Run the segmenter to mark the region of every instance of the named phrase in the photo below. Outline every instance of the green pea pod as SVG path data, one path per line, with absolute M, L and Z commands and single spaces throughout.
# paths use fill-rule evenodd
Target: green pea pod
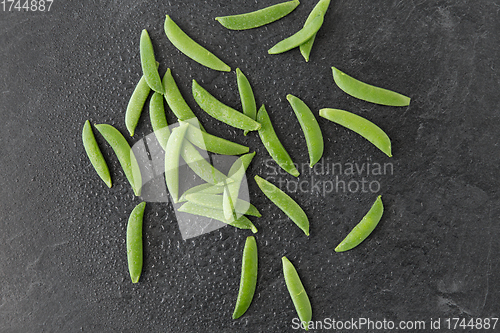
M 185 161 L 192 170 L 195 173 L 201 178 L 207 182 L 213 184 L 219 185 L 227 183 L 232 182 L 232 180 L 216 169 L 202 156 L 194 146 L 185 140 L 182 146 L 181 155 Z
M 184 123 L 174 129 L 173 130 L 167 142 L 166 148 L 165 165 L 165 174 L 166 184 L 174 203 L 178 202 L 179 188 L 179 162 L 185 134 L 188 127 L 188 123 Z
M 308 237 L 309 235 L 309 221 L 305 213 L 299 205 L 291 198 L 284 192 L 274 185 L 260 177 L 256 175 L 255 180 L 257 184 L 263 193 L 297 225 Z
M 311 23 L 314 18 L 319 15 L 325 15 L 330 3 L 330 0 L 320 0 L 313 9 L 303 25 L 305 26 Z M 304 43 L 299 46 L 300 51 L 307 63 L 309 60 L 310 53 L 312 49 L 315 39 L 317 32 L 311 38 Z
M 364 83 L 342 72 L 336 68 L 332 67 L 334 81 L 341 90 L 354 97 L 362 100 L 377 104 L 392 106 L 408 106 L 410 103 L 410 98 L 399 93 Z
M 258 255 L 257 244 L 254 236 L 249 236 L 246 240 L 243 252 L 242 261 L 242 265 L 240 283 L 238 295 L 234 311 L 232 317 L 234 319 L 241 317 L 248 309 L 253 299 L 256 287 L 258 272 Z
M 309 40 L 321 27 L 323 23 L 323 15 L 317 15 L 311 22 L 311 23 L 305 26 L 295 34 L 283 40 L 275 45 L 270 49 L 268 51 L 269 54 L 277 54 L 285 52 L 299 46 Z
M 203 183 L 205 184 L 198 185 L 191 188 L 185 191 L 179 200 L 179 202 L 183 202 L 187 200 L 186 197 L 191 194 L 219 194 L 223 193 L 224 189 L 223 185 L 218 186 L 210 183 Z
M 188 201 L 198 205 L 215 209 L 219 210 L 223 210 L 223 196 L 216 194 L 207 193 L 201 192 L 196 193 L 192 193 L 185 195 L 185 199 Z M 235 204 L 234 208 L 236 212 L 240 215 L 249 215 L 258 217 L 262 216 L 256 207 L 247 201 L 238 198 Z
M 106 124 L 99 124 L 94 126 L 109 144 L 115 153 L 124 172 L 126 177 L 131 185 L 135 195 L 140 197 L 142 185 L 142 179 L 139 166 L 136 158 L 128 143 L 122 134 L 117 129 L 110 125 Z
M 369 211 L 363 218 L 352 230 L 339 245 L 335 248 L 335 252 L 343 252 L 351 249 L 357 246 L 367 238 L 372 232 L 378 224 L 383 214 L 384 209 L 382 201 L 379 195 Z
M 311 168 L 321 159 L 324 149 L 324 143 L 322 133 L 318 123 L 315 117 L 307 105 L 303 101 L 296 97 L 289 94 L 287 98 L 297 118 L 304 133 L 309 154 Z
M 184 99 L 180 92 L 172 74 L 170 68 L 168 68 L 163 78 L 163 83 L 166 92 L 164 96 L 170 108 L 177 118 L 182 121 L 187 121 L 191 119 L 197 119 L 195 115 Z M 203 132 L 204 129 L 198 119 L 199 127 Z
M 144 76 L 142 76 L 134 90 L 127 106 L 125 117 L 125 123 L 128 130 L 131 136 L 133 136 L 140 117 L 142 112 L 143 107 L 148 96 L 151 90 Z
M 222 210 L 217 210 L 212 208 L 200 206 L 190 202 L 185 202 L 177 211 L 188 213 L 195 215 L 202 216 L 220 221 L 240 229 L 248 229 L 255 233 L 258 231 L 257 229 L 249 219 L 244 216 L 242 216 L 238 219 L 232 222 L 227 221 L 224 216 Z
M 233 178 L 237 171 L 241 170 L 241 162 L 245 171 L 247 170 L 256 153 L 254 151 L 253 153 L 249 153 L 241 156 L 234 162 L 230 169 L 228 173 L 228 177 Z
M 325 108 L 320 110 L 319 115 L 329 120 L 345 127 L 359 134 L 369 141 L 373 144 L 388 156 L 392 158 L 391 147 L 391 141 L 385 132 L 377 126 L 364 118 L 352 113 L 342 110 Z
M 242 107 L 243 113 L 252 119 L 256 119 L 257 110 L 256 103 L 252 88 L 248 80 L 244 75 L 238 67 L 236 70 L 238 88 L 240 96 Z M 245 129 L 244 133 L 245 137 L 249 131 Z
M 138 282 L 142 271 L 143 263 L 143 235 L 142 231 L 143 225 L 143 218 L 146 202 L 142 202 L 136 206 L 131 213 L 128 220 L 126 235 L 126 240 L 127 254 L 129 273 L 133 284 Z
M 144 77 L 147 83 L 151 89 L 159 93 L 164 94 L 165 92 L 157 68 L 157 63 L 155 59 L 153 46 L 147 30 L 143 29 L 141 34 L 140 43 L 140 52 L 141 64 L 143 72 Z
M 238 155 L 247 153 L 249 150 L 249 148 L 231 141 L 212 135 L 197 128 L 196 125 L 190 125 L 187 132 L 186 137 L 191 143 L 200 148 L 207 151 L 218 154 L 225 155 Z M 192 121 L 187 121 L 190 123 Z
M 262 126 L 258 131 L 260 137 L 262 142 L 272 158 L 276 161 L 278 165 L 293 176 L 298 177 L 300 173 L 296 168 L 291 158 L 288 153 L 283 146 L 277 136 L 275 132 L 268 114 L 263 104 L 263 106 L 259 110 L 257 116 L 257 120 Z
M 207 67 L 215 70 L 228 72 L 232 69 L 213 54 L 192 39 L 178 27 L 178 26 L 167 14 L 164 25 L 164 29 L 167 36 L 171 43 L 181 52 L 193 60 Z
M 203 110 L 211 116 L 229 125 L 240 129 L 252 131 L 257 130 L 262 126 L 259 123 L 238 111 L 222 103 L 209 93 L 194 80 L 193 79 L 192 91 L 194 99 Z
M 112 187 L 112 183 L 110 174 L 109 169 L 100 149 L 93 133 L 89 120 L 87 120 L 84 125 L 82 132 L 82 139 L 83 143 L 86 153 L 94 168 L 99 176 L 106 184 L 110 188 Z
M 166 149 L 166 144 L 167 144 L 170 133 L 165 113 L 164 105 L 163 100 L 163 95 L 155 92 L 152 97 L 150 101 L 150 105 L 149 109 L 150 113 L 150 118 L 153 130 L 158 141 L 163 149 Z
M 286 285 L 290 295 L 299 318 L 305 326 L 307 331 L 308 324 L 312 318 L 312 308 L 307 294 L 299 276 L 294 266 L 286 257 L 282 257 L 283 271 Z
M 231 220 L 238 217 L 235 210 L 235 205 L 238 200 L 238 197 L 242 181 L 245 176 L 246 167 L 240 157 L 231 167 L 232 171 L 231 177 L 234 181 L 233 183 L 226 185 L 225 191 L 223 193 L 223 208 L 224 214 L 227 220 Z M 246 207 L 248 208 L 249 203 Z
M 271 6 L 252 12 L 241 14 L 228 16 L 218 17 L 215 18 L 219 23 L 228 29 L 233 30 L 243 30 L 255 28 L 271 23 L 278 20 L 292 12 L 299 4 L 299 0 L 293 0 Z

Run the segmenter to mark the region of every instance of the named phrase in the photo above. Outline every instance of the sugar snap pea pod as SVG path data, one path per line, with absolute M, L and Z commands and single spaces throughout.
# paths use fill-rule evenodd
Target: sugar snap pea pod
M 194 146 L 187 141 L 184 141 L 181 151 L 181 155 L 190 168 L 201 178 L 207 182 L 213 184 L 219 185 L 232 182 L 232 180 L 216 169 L 202 156 Z M 189 125 L 185 123 L 183 124 Z
M 164 29 L 167 36 L 171 43 L 181 52 L 193 60 L 207 67 L 215 70 L 228 72 L 232 70 L 230 67 L 217 57 L 192 39 L 184 32 L 177 25 L 167 14 L 164 25 Z
M 183 202 L 187 200 L 186 197 L 191 194 L 211 194 L 209 195 L 215 194 L 219 194 L 223 193 L 224 189 L 223 185 L 218 186 L 210 183 L 203 183 L 205 184 L 198 185 L 191 188 L 185 191 L 181 197 L 179 198 L 179 202 Z
M 330 0 L 320 0 L 313 9 L 307 19 L 304 25 L 305 26 L 311 23 L 314 18 L 318 15 L 325 15 L 330 3 Z M 304 43 L 300 45 L 299 49 L 302 55 L 307 63 L 309 61 L 309 57 L 317 32 L 311 38 Z
M 296 177 L 299 177 L 299 172 L 296 168 L 291 158 L 279 140 L 275 132 L 268 114 L 263 104 L 263 106 L 259 110 L 257 116 L 257 121 L 263 126 L 258 131 L 260 137 L 262 142 L 266 148 L 272 158 L 276 161 L 279 166 L 292 175 Z
M 374 86 L 360 81 L 342 72 L 336 68 L 332 66 L 333 77 L 335 82 L 339 88 L 348 94 L 356 98 L 373 103 L 390 106 L 408 106 L 410 103 L 410 98 L 396 92 Z
M 83 143 L 86 153 L 94 168 L 99 176 L 106 184 L 110 188 L 112 187 L 112 183 L 110 174 L 109 169 L 100 149 L 93 133 L 89 120 L 87 120 L 84 125 L 82 132 L 82 139 Z
M 248 80 L 244 75 L 238 67 L 236 70 L 238 88 L 240 96 L 242 107 L 243 113 L 249 117 L 255 120 L 256 118 L 257 110 L 255 98 L 250 84 Z M 245 129 L 244 133 L 245 137 L 249 131 Z
M 166 184 L 174 203 L 178 202 L 179 188 L 179 162 L 185 134 L 187 130 L 188 124 L 184 123 L 174 129 L 173 129 L 171 134 L 167 142 L 166 148 L 165 165 L 165 174 Z
M 219 210 L 223 210 L 223 197 L 222 195 L 206 193 L 202 192 L 187 194 L 184 198 L 188 201 L 201 206 L 212 208 Z M 238 198 L 234 207 L 235 211 L 240 215 L 249 215 L 258 217 L 262 217 L 260 213 L 256 207 L 247 201 Z
M 198 205 L 190 202 L 185 202 L 177 211 L 188 213 L 195 215 L 202 216 L 214 219 L 238 228 L 241 229 L 248 229 L 255 233 L 258 231 L 254 224 L 250 220 L 244 216 L 242 216 L 238 219 L 232 222 L 228 222 L 224 217 L 223 211 Z
M 155 92 L 152 97 L 150 101 L 150 109 L 149 107 L 150 114 L 150 118 L 153 130 L 158 141 L 163 149 L 166 149 L 166 144 L 167 144 L 170 133 L 165 113 L 164 105 L 163 100 L 163 95 Z
M 277 187 L 266 180 L 256 175 L 255 180 L 257 184 L 263 193 L 295 223 L 308 237 L 309 235 L 309 221 L 305 213 L 299 205 L 291 198 L 284 192 Z
M 143 263 L 143 235 L 142 231 L 143 225 L 143 218 L 146 202 L 142 202 L 136 206 L 131 213 L 128 220 L 126 235 L 126 240 L 127 254 L 129 273 L 133 284 L 138 282 L 142 271 Z
M 258 122 L 238 111 L 224 104 L 218 100 L 197 83 L 194 79 L 193 81 L 192 88 L 192 92 L 195 100 L 202 109 L 211 116 L 231 126 L 245 130 L 253 131 L 258 130 L 261 126 Z
M 367 238 L 375 228 L 378 224 L 383 214 L 384 209 L 382 201 L 379 195 L 369 211 L 363 218 L 351 231 L 341 243 L 335 248 L 335 252 L 343 252 L 351 249 L 357 246 Z
M 318 15 L 309 24 L 305 26 L 295 34 L 283 40 L 275 45 L 270 49 L 268 51 L 269 54 L 277 54 L 285 52 L 299 46 L 304 43 L 308 40 L 320 29 L 323 22 L 323 15 Z
M 94 126 L 109 144 L 115 153 L 124 172 L 126 177 L 131 185 L 135 195 L 140 197 L 142 185 L 142 179 L 139 166 L 136 158 L 128 143 L 122 134 L 117 129 L 110 125 L 106 124 L 99 124 Z
M 186 121 L 197 118 L 182 96 L 169 67 L 166 72 L 163 78 L 163 84 L 166 92 L 164 96 L 170 108 L 175 115 L 179 120 Z M 200 129 L 204 131 L 204 129 L 198 119 Z
M 324 143 L 322 133 L 318 123 L 315 117 L 308 106 L 303 101 L 296 97 L 289 94 L 287 98 L 297 118 L 304 133 L 309 154 L 311 168 L 321 159 L 324 149 Z
M 291 262 L 286 257 L 282 257 L 283 271 L 286 285 L 292 300 L 297 313 L 301 321 L 305 326 L 307 331 L 308 324 L 312 318 L 312 308 L 308 297 L 304 287 L 298 274 L 295 268 Z
M 146 29 L 144 29 L 141 34 L 140 43 L 140 52 L 141 64 L 143 72 L 144 77 L 147 83 L 151 89 L 159 93 L 163 94 L 165 93 L 163 85 L 157 69 L 157 63 L 155 59 L 153 46 L 150 38 L 148 33 Z
M 250 149 L 246 146 L 244 146 L 228 140 L 215 136 L 203 131 L 199 130 L 196 126 L 190 125 L 187 132 L 186 137 L 191 143 L 200 148 L 213 153 L 224 155 L 238 155 L 247 153 Z
M 224 214 L 227 220 L 232 221 L 232 219 L 237 218 L 237 215 L 235 209 L 235 205 L 238 199 L 239 192 L 241 185 L 243 179 L 245 175 L 246 168 L 241 159 L 239 158 L 233 165 L 231 168 L 233 171 L 231 178 L 235 181 L 232 183 L 227 185 L 223 193 L 223 208 Z
M 233 30 L 245 30 L 259 27 L 276 21 L 287 15 L 295 9 L 299 4 L 299 0 L 293 0 L 274 5 L 252 12 L 242 14 L 219 17 L 215 18 L 219 23 L 228 29 Z
M 238 295 L 234 311 L 232 317 L 234 319 L 241 317 L 248 309 L 252 301 L 255 292 L 258 273 L 258 255 L 257 244 L 254 236 L 249 236 L 246 240 L 243 252 L 242 261 L 242 265 L 240 283 Z
M 359 134 L 369 141 L 373 144 L 388 156 L 392 158 L 391 147 L 391 141 L 385 132 L 377 126 L 364 118 L 352 113 L 342 110 L 325 108 L 320 110 L 319 115 L 329 120 L 345 127 Z

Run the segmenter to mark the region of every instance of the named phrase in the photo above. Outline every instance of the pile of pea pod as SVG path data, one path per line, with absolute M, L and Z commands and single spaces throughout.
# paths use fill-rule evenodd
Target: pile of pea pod
M 146 101 L 152 91 L 149 107 L 151 124 L 158 142 L 165 151 L 165 182 L 174 203 L 184 202 L 179 211 L 215 219 L 240 229 L 248 229 L 257 234 L 257 228 L 245 215 L 261 217 L 259 210 L 249 202 L 239 198 L 240 187 L 248 167 L 255 155 L 247 147 L 207 133 L 180 93 L 170 69 L 160 77 L 152 43 L 147 31 L 143 29 L 140 39 L 140 54 L 143 76 L 137 84 L 129 101 L 125 114 L 125 124 L 129 134 L 133 136 Z M 264 105 L 258 109 L 250 82 L 240 69 L 236 69 L 236 78 L 241 101 L 242 112 L 224 104 L 193 80 L 192 85 L 192 94 L 199 107 L 212 117 L 233 127 L 243 130 L 244 135 L 256 131 L 269 154 L 280 167 L 291 175 L 298 178 L 299 172 L 277 135 Z M 364 83 L 332 67 L 334 81 L 341 90 L 354 97 L 368 102 L 390 106 L 408 106 L 411 99 L 395 92 Z M 391 158 L 391 141 L 384 131 L 368 120 L 347 111 L 329 108 L 319 110 L 320 116 L 356 132 Z M 320 0 L 311 12 L 301 30 L 272 47 L 268 54 L 275 54 L 298 48 L 305 60 L 309 61 L 316 34 L 321 26 L 331 0 Z M 113 150 L 136 196 L 141 196 L 142 179 L 139 165 L 127 141 L 118 129 L 108 124 L 97 124 L 96 128 Z M 213 70 L 228 72 L 232 69 L 221 60 L 182 31 L 167 14 L 164 25 L 165 35 L 178 50 L 193 60 Z M 240 286 L 233 315 L 234 320 L 241 317 L 251 304 L 256 287 L 258 264 L 257 243 L 254 236 L 249 236 L 244 245 Z M 299 0 L 293 0 L 248 13 L 215 18 L 218 22 L 228 29 L 237 30 L 253 29 L 283 18 L 299 5 Z M 322 158 L 324 147 L 323 137 L 316 118 L 307 105 L 297 97 L 289 94 L 287 99 L 303 131 L 309 154 L 311 168 Z M 132 282 L 137 283 L 140 278 L 143 263 L 142 224 L 146 203 L 142 202 L 131 211 L 127 226 L 126 237 L 128 265 Z M 298 226 L 309 237 L 309 220 L 300 205 L 275 185 L 257 175 L 255 181 L 262 192 Z M 287 258 L 283 256 L 282 261 L 285 282 L 300 320 L 307 325 L 312 317 L 311 305 L 295 267 Z M 384 212 L 382 200 L 378 195 L 373 205 L 362 219 L 334 250 L 340 252 L 350 250 L 365 240 L 378 224 Z M 96 140 L 90 122 L 86 120 L 82 134 L 83 144 L 90 160 L 100 178 L 111 188 L 112 184 L 110 172 Z M 181 157 L 186 163 L 205 183 L 191 188 L 183 193 L 179 193 L 179 162 Z M 219 171 L 202 156 L 196 147 L 212 153 L 226 155 L 239 155 L 227 175 Z M 178 119 L 178 126 L 170 130 L 166 119 L 164 100 Z

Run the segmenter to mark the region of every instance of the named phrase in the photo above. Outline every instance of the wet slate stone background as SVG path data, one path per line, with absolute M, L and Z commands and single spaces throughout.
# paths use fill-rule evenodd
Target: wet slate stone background
M 297 49 L 280 55 L 267 55 L 267 49 L 300 28 L 316 1 L 304 0 L 290 16 L 262 28 L 240 32 L 225 30 L 213 17 L 259 9 L 277 1 L 54 1 L 50 12 L 0 12 L 0 332 L 293 332 L 292 320 L 296 315 L 283 280 L 280 257 L 286 255 L 296 266 L 312 301 L 314 320 L 364 318 L 374 320 L 426 320 L 428 329 L 431 318 L 472 318 L 499 317 L 499 176 L 500 4 L 487 0 L 358 1 L 333 0 L 313 49 L 310 63 L 305 63 Z M 91 167 L 80 140 L 84 121 L 113 124 L 125 134 L 124 113 L 128 99 L 141 75 L 138 47 L 141 29 L 149 29 L 162 73 L 170 67 L 184 96 L 210 132 L 251 147 L 257 154 L 247 175 L 272 176 L 273 166 L 255 132 L 247 136 L 209 117 L 197 107 L 190 92 L 191 79 L 195 79 L 225 103 L 240 108 L 235 73 L 221 73 L 205 68 L 184 56 L 170 44 L 163 32 L 164 15 L 169 13 L 179 26 L 235 69 L 239 67 L 251 81 L 259 105 L 265 103 L 280 138 L 296 163 L 308 163 L 307 151 L 301 129 L 286 99 L 288 92 L 304 100 L 316 115 L 321 107 L 346 109 L 377 123 L 392 138 L 394 158 L 388 158 L 360 136 L 320 118 L 326 146 L 323 163 L 393 163 L 393 173 L 365 176 L 381 185 L 378 193 L 335 190 L 325 195 L 311 186 L 301 193 L 289 183 L 289 194 L 299 202 L 311 219 L 311 236 L 307 237 L 261 194 L 253 180 L 249 184 L 252 201 L 264 215 L 257 220 L 260 267 L 255 299 L 245 316 L 235 322 L 231 317 L 238 290 L 242 249 L 249 232 L 226 227 L 187 241 L 182 240 L 171 204 L 148 203 L 145 215 L 145 263 L 140 283 L 133 285 L 129 280 L 126 261 L 125 233 L 128 214 L 140 200 L 135 198 L 111 149 L 97 136 L 113 175 L 114 186 L 109 190 Z M 378 106 L 352 98 L 338 89 L 331 78 L 331 65 L 372 84 L 398 91 L 413 97 L 410 107 L 397 108 Z M 356 249 L 339 255 L 332 250 L 364 215 L 378 194 L 382 194 L 386 209 L 381 222 L 370 238 Z M 338 173 L 312 174 L 305 168 L 297 183 L 335 181 Z M 147 109 L 143 115 L 132 143 L 151 133 Z M 363 175 L 343 175 L 338 180 L 360 182 Z M 279 175 L 274 179 L 298 181 L 291 176 Z

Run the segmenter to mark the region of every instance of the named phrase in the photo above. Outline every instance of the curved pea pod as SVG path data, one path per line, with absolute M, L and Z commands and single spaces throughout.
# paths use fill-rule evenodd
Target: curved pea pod
M 181 155 L 184 160 L 194 173 L 207 182 L 216 185 L 220 185 L 232 182 L 233 181 L 218 170 L 203 157 L 194 146 L 187 141 L 184 141 L 181 151 Z
M 253 299 L 256 287 L 258 272 L 258 253 L 257 244 L 254 236 L 249 236 L 246 240 L 243 252 L 242 261 L 242 265 L 240 283 L 238 295 L 234 311 L 232 317 L 234 319 L 241 317 L 248 309 Z
M 185 191 L 181 197 L 179 198 L 179 202 L 183 202 L 187 200 L 186 197 L 191 194 L 219 194 L 223 193 L 224 189 L 224 185 L 216 185 L 209 183 L 205 183 L 193 187 Z
M 268 54 L 277 54 L 285 52 L 299 46 L 309 40 L 313 36 L 314 36 L 321 27 L 323 23 L 323 15 L 318 15 L 309 24 L 305 26 L 295 34 L 281 41 L 268 50 Z
M 258 231 L 254 224 L 250 220 L 244 216 L 242 216 L 238 219 L 234 221 L 230 222 L 226 220 L 222 211 L 215 209 L 194 204 L 190 202 L 185 202 L 177 211 L 188 213 L 195 215 L 202 216 L 220 221 L 222 222 L 240 229 L 248 229 L 255 233 Z
M 368 212 L 363 218 L 351 231 L 341 243 L 335 248 L 335 252 L 343 252 L 351 249 L 357 246 L 367 238 L 372 232 L 378 224 L 383 214 L 384 209 L 382 201 L 379 195 L 376 200 Z
M 330 0 L 320 0 L 313 9 L 303 25 L 305 26 L 311 23 L 314 18 L 319 15 L 325 15 L 330 3 Z M 306 61 L 308 63 L 311 50 L 314 43 L 317 32 L 311 38 L 299 46 L 300 52 Z
M 198 205 L 215 209 L 219 210 L 223 210 L 223 197 L 222 195 L 206 193 L 202 192 L 192 193 L 186 195 L 185 198 L 188 201 Z M 238 198 L 236 202 L 234 207 L 235 211 L 240 215 L 249 215 L 257 217 L 261 217 L 262 216 L 256 207 L 247 201 Z
M 291 198 L 284 192 L 277 187 L 266 180 L 256 175 L 255 180 L 257 184 L 263 193 L 297 225 L 308 237 L 309 235 L 309 221 L 305 213 L 299 205 Z
M 139 166 L 136 158 L 128 143 L 122 134 L 117 129 L 110 125 L 106 124 L 99 124 L 94 126 L 109 144 L 115 153 L 124 172 L 126 177 L 131 185 L 135 195 L 140 197 L 142 185 L 142 179 Z
M 206 132 L 202 131 L 195 125 L 190 125 L 187 132 L 186 137 L 191 143 L 200 148 L 207 151 L 218 154 L 225 155 L 238 155 L 247 153 L 250 149 L 248 147 L 210 134 Z M 192 122 L 188 121 L 190 123 Z
M 166 154 L 165 159 L 165 174 L 166 184 L 174 203 L 178 202 L 179 188 L 179 162 L 185 134 L 189 124 L 185 123 L 174 129 L 173 130 L 167 142 L 166 148 L 165 150 Z
M 165 33 L 172 44 L 181 52 L 193 60 L 207 67 L 215 70 L 228 72 L 232 69 L 213 54 L 192 39 L 178 27 L 178 26 L 167 14 L 164 25 Z
M 307 331 L 308 324 L 312 318 L 312 308 L 307 294 L 299 276 L 294 266 L 286 257 L 282 257 L 283 271 L 286 285 L 299 318 L 305 325 Z
M 166 92 L 164 96 L 167 103 L 170 108 L 177 118 L 182 121 L 188 121 L 192 119 L 196 119 L 198 121 L 199 127 L 204 132 L 204 128 L 186 102 L 181 93 L 169 68 L 166 72 L 163 78 L 163 84 Z
M 259 27 L 271 23 L 280 19 L 292 12 L 299 4 L 299 0 L 293 0 L 274 5 L 252 12 L 215 18 L 218 22 L 226 28 L 232 30 L 245 30 Z
M 360 81 L 342 72 L 336 68 L 332 66 L 333 77 L 335 82 L 339 88 L 348 94 L 356 98 L 373 103 L 390 106 L 408 106 L 410 103 L 410 98 L 396 92 L 374 86 Z
M 300 173 L 296 168 L 290 156 L 279 140 L 275 132 L 268 114 L 263 104 L 263 106 L 259 110 L 257 116 L 257 120 L 262 126 L 258 131 L 260 138 L 266 149 L 270 155 L 276 162 L 279 166 L 292 175 L 298 177 Z
M 126 234 L 126 240 L 127 254 L 129 273 L 133 284 L 138 282 L 142 271 L 143 263 L 143 235 L 142 231 L 143 223 L 143 218 L 146 202 L 142 202 L 134 208 L 129 217 Z
M 163 94 L 165 93 L 163 85 L 157 69 L 157 63 L 155 59 L 153 46 L 150 38 L 148 33 L 146 29 L 144 29 L 141 34 L 140 43 L 140 52 L 141 64 L 143 72 L 144 77 L 146 81 L 150 88 L 159 93 Z
M 287 98 L 297 118 L 304 133 L 309 154 L 311 168 L 321 159 L 324 149 L 324 143 L 322 133 L 318 123 L 315 117 L 308 106 L 303 101 L 296 97 L 289 94 Z
M 252 119 L 256 120 L 257 109 L 254 94 L 251 86 L 246 76 L 242 72 L 238 67 L 236 70 L 237 78 L 237 82 L 242 108 L 243 113 Z M 244 133 L 245 137 L 249 131 L 245 129 Z
M 163 101 L 163 95 L 155 92 L 152 97 L 150 101 L 150 105 L 149 109 L 150 115 L 150 119 L 152 126 L 153 130 L 158 141 L 163 149 L 166 149 L 166 145 L 170 136 L 170 132 L 167 121 Z
M 100 149 L 93 133 L 89 120 L 87 120 L 84 125 L 82 132 L 82 139 L 83 143 L 86 153 L 94 168 L 99 176 L 106 184 L 110 188 L 112 187 L 112 183 L 110 174 L 109 169 Z
M 359 134 L 369 141 L 373 144 L 388 156 L 392 158 L 391 147 L 391 141 L 385 132 L 377 126 L 364 118 L 352 113 L 342 110 L 325 108 L 320 110 L 319 115 L 329 120 L 345 127 Z
M 202 109 L 211 116 L 233 127 L 245 130 L 252 131 L 258 130 L 261 126 L 261 124 L 240 112 L 222 103 L 209 93 L 194 80 L 193 79 L 192 90 L 193 96 L 195 100 Z

